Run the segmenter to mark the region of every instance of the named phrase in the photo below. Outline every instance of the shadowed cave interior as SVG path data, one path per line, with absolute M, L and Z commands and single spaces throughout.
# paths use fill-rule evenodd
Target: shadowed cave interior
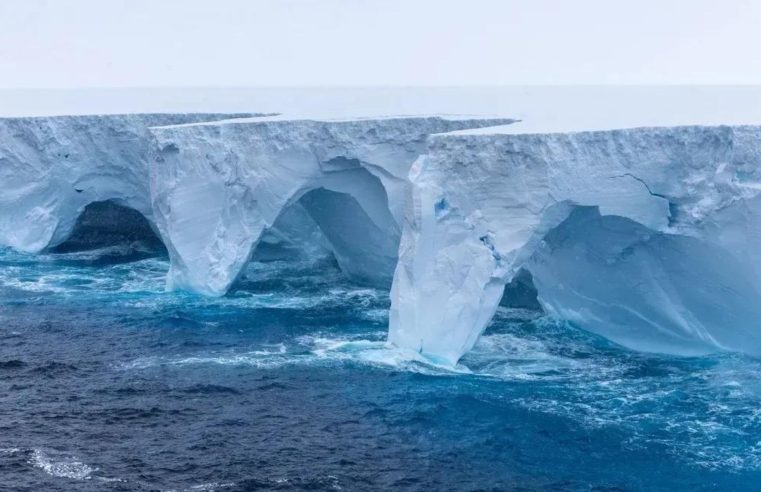
M 125 256 L 124 261 L 132 261 L 145 257 L 166 255 L 166 249 L 161 240 L 148 221 L 141 213 L 131 208 L 107 200 L 88 204 L 77 219 L 71 234 L 64 242 L 52 247 L 48 251 L 55 254 L 62 254 L 110 248 L 110 256 Z

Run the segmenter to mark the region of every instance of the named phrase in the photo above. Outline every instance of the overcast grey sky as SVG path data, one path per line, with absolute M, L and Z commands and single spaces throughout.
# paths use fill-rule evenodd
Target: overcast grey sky
M 61 88 L 163 86 L 424 85 L 720 83 L 760 84 L 761 76 L 761 0 L 523 0 L 99 0 L 0 0 L 0 88 Z

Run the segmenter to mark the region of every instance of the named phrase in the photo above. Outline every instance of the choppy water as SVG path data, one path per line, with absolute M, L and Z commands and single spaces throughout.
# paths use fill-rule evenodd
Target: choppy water
M 115 248 L 92 252 L 31 256 L 0 249 L 0 490 L 645 490 L 759 490 L 761 478 L 761 361 L 730 355 L 688 359 L 632 353 L 576 329 L 526 311 L 502 309 L 487 334 L 456 369 L 437 367 L 385 347 L 388 293 L 348 284 L 334 267 L 275 262 L 253 264 L 236 290 L 221 300 L 162 292 L 167 259 Z

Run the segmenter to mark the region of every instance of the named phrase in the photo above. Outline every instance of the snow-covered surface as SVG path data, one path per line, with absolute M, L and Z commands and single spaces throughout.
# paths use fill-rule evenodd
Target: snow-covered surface
M 427 135 L 470 127 L 508 123 L 506 119 L 488 120 L 428 118 L 393 118 L 328 121 L 272 119 L 158 127 L 152 129 L 160 152 L 152 172 L 153 207 L 157 225 L 170 253 L 171 263 L 168 286 L 211 295 L 224 295 L 250 259 L 261 237 L 287 208 L 298 203 L 306 209 L 325 235 L 342 270 L 356 280 L 376 284 L 390 284 L 396 262 L 401 220 L 409 186 L 407 177 L 410 166 L 425 148 Z
M 173 129 L 197 126 L 217 126 L 250 123 L 292 122 L 305 121 L 327 123 L 332 123 L 389 120 L 436 118 L 451 121 L 466 121 L 475 119 L 474 115 L 466 114 L 392 114 L 386 114 L 374 116 L 294 116 L 293 114 L 269 113 L 260 116 L 246 117 L 238 117 L 225 119 L 193 122 L 155 126 L 156 129 Z M 518 120 L 509 119 L 510 123 L 506 125 L 499 125 L 499 121 L 495 119 L 493 128 L 502 128 Z M 455 130 L 455 132 L 466 130 Z
M 391 342 L 452 363 L 470 349 L 487 326 L 500 301 L 505 286 L 522 266 L 531 272 L 545 311 L 635 349 L 688 354 L 727 348 L 761 355 L 761 283 L 759 274 L 761 215 L 761 127 L 694 126 L 576 133 L 477 135 L 437 135 L 430 138 L 428 151 L 416 161 L 410 173 L 413 191 L 405 222 L 393 288 L 389 338 Z

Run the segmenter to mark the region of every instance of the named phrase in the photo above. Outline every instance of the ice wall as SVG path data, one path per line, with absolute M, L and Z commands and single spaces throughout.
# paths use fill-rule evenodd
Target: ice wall
M 761 354 L 761 287 L 759 283 L 759 191 L 761 187 L 761 127 L 718 127 L 653 128 L 560 134 L 492 134 L 486 131 L 433 136 L 428 151 L 411 167 L 412 197 L 407 209 L 392 292 L 389 341 L 452 364 L 471 348 L 491 320 L 506 285 L 521 267 L 531 271 L 544 309 L 634 349 L 682 353 L 729 349 Z
M 152 172 L 153 206 L 157 225 L 170 253 L 171 264 L 167 286 L 211 295 L 223 295 L 249 260 L 263 233 L 271 228 L 282 211 L 299 200 L 324 233 L 342 270 L 357 280 L 381 284 L 390 282 L 396 261 L 400 225 L 409 184 L 407 176 L 410 165 L 424 149 L 429 134 L 512 122 L 504 119 L 478 120 L 427 117 L 423 118 L 392 118 L 332 121 L 272 119 L 167 126 L 152 129 L 160 150 Z

